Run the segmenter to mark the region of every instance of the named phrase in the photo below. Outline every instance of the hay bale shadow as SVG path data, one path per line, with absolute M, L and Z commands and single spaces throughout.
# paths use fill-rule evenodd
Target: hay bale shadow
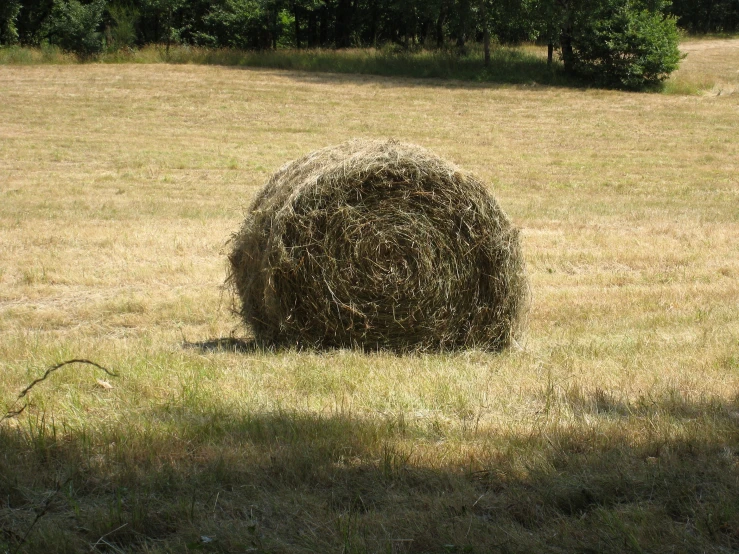
M 187 341 L 183 341 L 182 346 L 185 349 L 196 349 L 203 353 L 222 352 L 249 353 L 261 350 L 265 350 L 265 345 L 254 339 L 242 339 L 231 337 L 225 337 L 192 342 Z

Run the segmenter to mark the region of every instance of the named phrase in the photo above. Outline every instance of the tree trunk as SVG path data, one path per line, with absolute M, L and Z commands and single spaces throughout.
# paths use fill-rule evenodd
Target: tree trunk
M 296 48 L 299 49 L 301 48 L 300 25 L 298 4 L 297 0 L 294 0 L 293 3 L 294 26 L 295 36 Z
M 460 0 L 459 5 L 459 16 L 460 20 L 457 39 L 457 46 L 460 50 L 464 50 L 466 42 L 469 13 L 469 0 Z
M 482 21 L 483 29 L 484 57 L 484 63 L 485 67 L 489 67 L 491 59 L 490 50 L 490 38 L 488 21 L 487 4 L 486 0 L 480 0 L 480 9 Z
M 327 6 L 323 5 L 320 9 L 321 10 L 320 15 L 319 42 L 321 47 L 325 47 L 328 42 L 328 17 Z
M 564 32 L 560 40 L 561 40 L 562 59 L 564 66 L 565 72 L 572 73 L 574 68 L 574 58 L 571 38 L 571 34 Z
M 311 9 L 308 14 L 307 31 L 308 38 L 307 39 L 309 48 L 314 48 L 317 44 L 316 14 L 314 10 Z
M 378 2 L 374 1 L 376 2 L 372 2 L 370 33 L 372 45 L 375 49 L 377 46 L 378 31 L 379 9 Z
M 411 44 L 415 44 L 417 35 L 416 20 L 412 3 L 406 0 L 405 5 L 405 9 L 404 20 L 406 33 L 405 36 L 405 49 L 408 50 Z
M 704 33 L 708 33 L 712 31 L 713 1 L 709 0 L 706 4 L 707 4 L 706 9 L 706 14 L 704 26 Z
M 444 44 L 444 25 L 447 15 L 446 6 L 446 2 L 441 6 L 439 14 L 436 21 L 436 41 L 437 47 L 441 48 Z
M 549 42 L 547 46 L 548 47 L 547 54 L 547 63 L 548 67 L 551 67 L 553 62 L 553 54 L 554 46 L 552 42 Z
M 424 19 L 420 25 L 419 35 L 419 43 L 422 48 L 426 48 L 428 40 L 427 40 L 429 33 L 430 23 L 428 19 Z
M 560 39 L 560 45 L 565 72 L 571 74 L 574 69 L 574 56 L 572 44 L 572 35 L 573 29 L 572 18 L 572 14 L 568 8 L 564 15 Z
M 277 45 L 278 23 L 278 16 L 276 8 L 270 15 L 272 16 L 272 24 L 271 26 L 272 30 L 271 35 L 272 49 L 275 50 L 277 49 Z
M 170 50 L 171 36 L 171 13 L 172 11 L 170 6 L 167 13 L 167 32 L 166 53 L 166 57 L 169 61 Z
M 351 26 L 351 16 L 352 6 L 350 0 L 339 0 L 337 7 L 336 34 L 336 46 L 340 48 L 345 48 L 350 46 Z

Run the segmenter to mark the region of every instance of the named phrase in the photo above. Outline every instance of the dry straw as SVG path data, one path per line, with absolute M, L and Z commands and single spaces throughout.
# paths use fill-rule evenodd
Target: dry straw
M 528 287 L 518 233 L 481 182 L 419 146 L 390 141 L 355 140 L 319 150 L 280 168 L 257 195 L 239 232 L 232 239 L 229 280 L 241 302 L 240 313 L 259 341 L 268 345 L 310 347 L 356 347 L 364 349 L 417 350 L 447 350 L 471 347 L 498 350 L 510 345 L 522 330 Z

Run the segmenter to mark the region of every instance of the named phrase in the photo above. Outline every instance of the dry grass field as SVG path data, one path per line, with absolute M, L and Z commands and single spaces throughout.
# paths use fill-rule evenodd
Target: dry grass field
M 118 373 L 113 378 L 90 366 L 66 366 L 33 388 L 25 412 L 0 423 L 0 552 L 337 552 L 348 553 L 633 552 L 733 552 L 739 546 L 739 41 L 694 42 L 669 95 L 535 86 L 509 86 L 189 65 L 54 65 L 0 66 L 0 409 L 10 411 L 19 392 L 49 366 L 70 358 L 89 358 Z M 312 150 L 354 137 L 395 138 L 425 146 L 489 181 L 496 197 L 521 231 L 534 296 L 524 348 L 496 355 L 480 352 L 428 355 L 239 351 L 207 348 L 209 340 L 247 334 L 231 312 L 231 298 L 224 290 L 226 240 L 237 230 L 253 193 L 278 166 Z

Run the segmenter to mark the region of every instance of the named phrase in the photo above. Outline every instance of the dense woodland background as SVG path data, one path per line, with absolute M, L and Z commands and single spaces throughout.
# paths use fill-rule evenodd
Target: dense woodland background
M 675 17 L 680 27 L 692 33 L 735 32 L 739 29 L 739 0 L 675 0 L 671 3 L 658 0 L 256 0 L 122 0 L 115 1 L 40 0 L 4 0 L 0 6 L 0 44 L 40 45 L 45 42 L 63 45 L 72 25 L 82 26 L 90 33 L 96 33 L 102 47 L 116 48 L 155 43 L 175 42 L 202 46 L 242 48 L 246 49 L 363 47 L 393 44 L 403 48 L 456 46 L 463 48 L 469 41 L 482 41 L 487 30 L 493 39 L 505 43 L 533 40 L 558 45 L 564 30 L 585 12 L 627 4 L 636 9 L 655 10 Z

